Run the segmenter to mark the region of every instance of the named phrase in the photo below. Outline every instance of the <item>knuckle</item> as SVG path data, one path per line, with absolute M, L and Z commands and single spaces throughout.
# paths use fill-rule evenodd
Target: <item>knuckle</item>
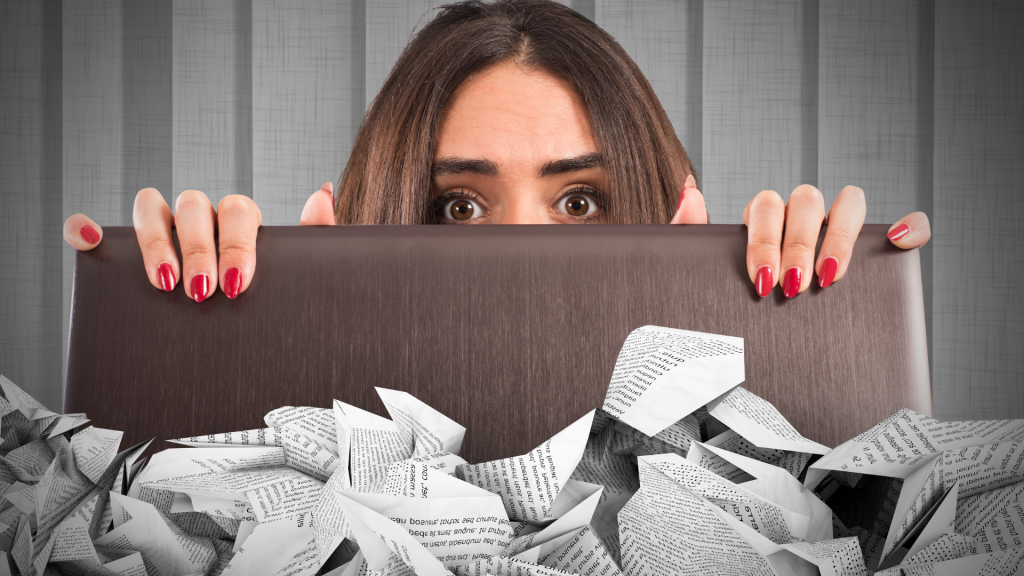
M 806 184 L 797 187 L 790 195 L 790 202 L 796 201 L 798 202 L 811 204 L 814 203 L 820 204 L 823 208 L 824 203 L 824 199 L 822 194 L 816 187 Z
M 144 251 L 149 252 L 166 249 L 169 244 L 168 239 L 164 238 L 159 235 L 152 234 L 148 234 L 140 237 L 140 246 Z
M 222 215 L 229 214 L 248 215 L 252 210 L 254 203 L 249 197 L 236 194 L 224 197 L 219 203 L 217 209 L 218 213 Z
M 140 189 L 136 197 L 136 202 L 156 200 L 158 198 L 162 201 L 162 196 L 158 190 L 151 187 Z
M 862 199 L 865 197 L 865 193 L 863 189 L 857 186 L 847 185 L 841 190 L 840 195 L 847 196 L 858 197 Z
M 209 200 L 205 194 L 196 190 L 186 190 L 180 194 L 176 202 L 176 212 L 181 211 L 188 211 L 201 209 L 210 206 Z
M 219 247 L 219 252 L 222 257 L 228 257 L 247 256 L 255 251 L 255 245 L 247 239 L 241 238 L 226 239 L 222 238 Z
M 213 247 L 203 243 L 186 243 L 181 246 L 182 257 L 186 259 L 207 259 L 215 256 Z
M 810 238 L 798 237 L 791 239 L 787 239 L 784 244 L 783 249 L 787 256 L 792 256 L 802 258 L 813 254 L 816 247 L 816 238 Z
M 767 190 L 760 193 L 753 198 L 750 203 L 750 210 L 760 212 L 777 212 L 781 213 L 785 208 L 785 204 L 777 192 L 771 190 Z
M 756 256 L 764 257 L 768 257 L 778 253 L 780 247 L 778 241 L 765 235 L 752 235 L 748 242 L 748 252 Z
M 845 228 L 835 227 L 837 228 L 830 228 L 827 233 L 828 238 L 833 246 L 839 247 L 843 247 L 844 251 L 846 246 L 852 246 L 852 245 L 856 239 L 851 231 Z

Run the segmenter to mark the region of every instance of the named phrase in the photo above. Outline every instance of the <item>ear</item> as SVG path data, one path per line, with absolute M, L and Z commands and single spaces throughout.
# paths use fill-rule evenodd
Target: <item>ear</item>
M 695 186 L 695 180 L 691 174 L 687 179 L 681 194 L 682 198 L 676 213 L 670 223 L 673 224 L 707 224 L 708 220 L 706 207 L 702 193 Z
M 333 193 L 333 183 L 327 182 L 307 200 L 302 212 L 300 219 L 300 225 L 335 225 Z

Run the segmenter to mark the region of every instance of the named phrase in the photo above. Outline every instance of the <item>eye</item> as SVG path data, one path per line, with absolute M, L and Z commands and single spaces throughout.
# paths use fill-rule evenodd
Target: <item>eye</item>
M 482 208 L 474 200 L 467 198 L 457 198 L 449 201 L 444 204 L 438 214 L 442 219 L 456 221 L 465 221 L 480 217 L 483 213 Z
M 557 204 L 557 208 L 559 212 L 575 217 L 585 217 L 593 215 L 601 209 L 601 205 L 594 195 L 587 192 L 582 192 L 583 189 L 579 189 L 571 191 L 560 199 Z

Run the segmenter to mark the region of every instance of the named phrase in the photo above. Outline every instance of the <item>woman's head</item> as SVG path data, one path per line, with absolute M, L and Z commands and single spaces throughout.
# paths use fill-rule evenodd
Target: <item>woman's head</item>
M 415 224 L 469 216 L 492 222 L 587 221 L 647 223 L 669 221 L 691 165 L 649 83 L 623 49 L 603 30 L 573 11 L 555 2 L 505 0 L 492 3 L 468 2 L 447 6 L 410 41 L 366 114 L 340 184 L 335 218 L 339 224 Z

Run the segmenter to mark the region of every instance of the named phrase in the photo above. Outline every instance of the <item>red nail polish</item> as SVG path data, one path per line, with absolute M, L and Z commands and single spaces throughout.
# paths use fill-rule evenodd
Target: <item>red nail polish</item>
M 758 295 L 763 298 L 769 294 L 773 286 L 774 282 L 773 272 L 770 266 L 765 265 L 758 269 L 755 279 L 755 285 Z
M 834 257 L 829 257 L 823 260 L 819 274 L 819 286 L 822 288 L 826 288 L 832 283 L 838 268 L 838 260 Z
M 90 244 L 97 244 L 100 240 L 100 236 L 93 227 L 87 224 L 81 227 L 79 233 L 81 238 Z
M 680 196 L 679 203 L 677 207 L 677 212 L 681 209 L 683 202 L 685 199 L 685 188 L 681 191 Z
M 224 290 L 225 294 L 229 299 L 233 299 L 237 297 L 241 289 L 242 283 L 242 277 L 240 271 L 237 267 L 233 267 L 225 273 L 224 284 Z
M 158 268 L 158 278 L 162 289 L 169 292 L 173 289 L 175 282 L 175 278 L 172 266 L 168 263 L 161 263 Z
M 906 224 L 901 224 L 901 225 L 890 231 L 887 235 L 890 240 L 895 241 L 900 239 L 907 235 L 910 231 L 910 227 Z
M 207 296 L 209 288 L 209 278 L 205 275 L 195 275 L 191 281 L 191 286 L 192 296 L 197 303 L 204 301 Z
M 783 284 L 783 293 L 787 298 L 791 298 L 797 295 L 800 289 L 802 282 L 802 270 L 796 266 L 786 271 Z

